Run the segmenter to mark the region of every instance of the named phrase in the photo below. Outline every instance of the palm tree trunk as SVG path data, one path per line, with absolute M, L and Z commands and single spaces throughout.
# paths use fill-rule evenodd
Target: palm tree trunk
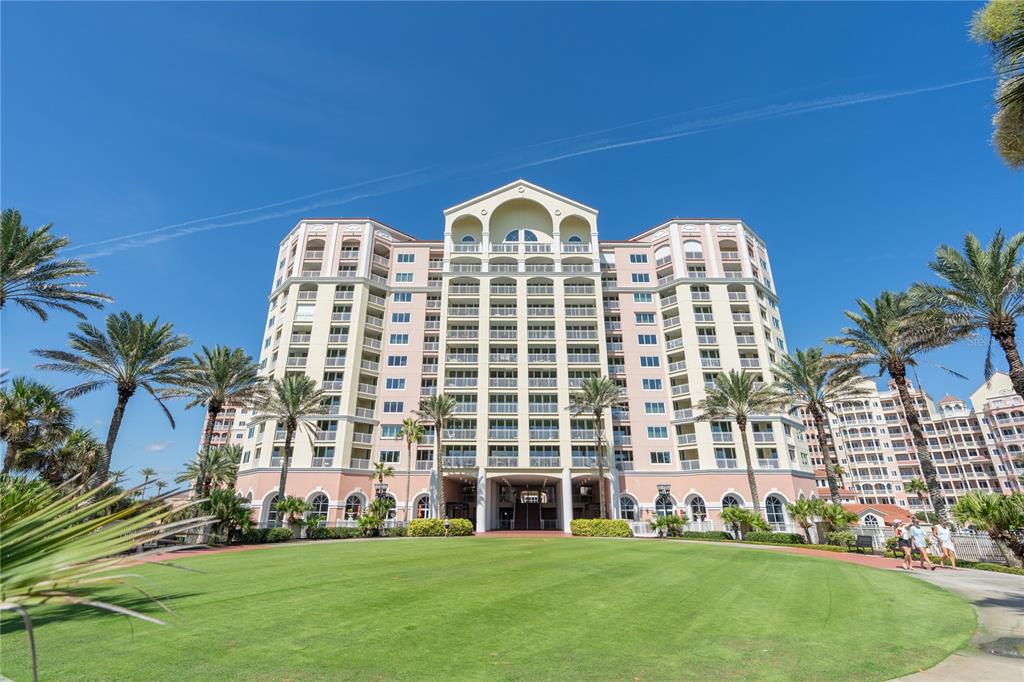
M 824 416 L 817 405 L 811 405 L 810 410 L 815 426 L 819 448 L 823 458 L 823 462 L 830 493 L 830 498 L 833 504 L 841 505 L 841 499 L 839 493 L 839 488 L 833 467 L 831 463 L 831 454 L 829 450 L 828 441 Z
M 1015 336 L 1016 321 L 1011 319 L 991 324 L 990 331 L 1002 349 L 1008 364 L 1010 378 L 1015 392 L 1019 396 L 1024 398 L 1024 366 L 1017 348 Z
M 754 512 L 757 516 L 761 517 L 761 508 L 755 473 L 751 457 L 746 428 L 747 424 L 747 420 L 743 416 L 736 419 L 737 426 L 740 432 L 742 448 L 746 462 L 747 476 L 751 494 Z
M 215 420 L 218 418 L 224 407 L 218 402 L 210 401 L 207 413 L 207 423 L 204 431 L 202 449 L 202 456 L 199 463 L 199 470 L 196 483 L 196 491 L 200 497 L 204 497 L 209 493 L 208 484 L 206 480 L 206 467 L 211 447 Z
M 814 544 L 809 531 L 810 527 L 809 525 L 804 525 L 806 526 L 802 526 L 807 542 L 807 544 Z
M 928 450 L 927 440 L 919 419 L 918 413 L 910 395 L 906 379 L 905 368 L 901 365 L 896 365 L 888 368 L 890 376 L 895 384 L 902 404 L 907 422 L 911 432 L 920 467 L 929 492 L 934 513 L 944 522 L 948 521 L 946 506 L 937 476 L 937 471 Z
M 279 499 L 283 500 L 286 496 L 285 490 L 289 464 L 292 452 L 292 443 L 294 432 L 294 428 L 289 426 L 286 432 L 286 436 L 284 448 L 284 456 L 282 460 L 281 471 L 279 481 L 278 491 Z
M 443 430 L 442 425 L 438 424 L 435 429 L 435 469 L 437 481 L 437 499 L 436 504 L 437 514 L 437 518 L 445 519 L 446 504 L 444 486 L 443 455 L 442 438 L 441 434 Z
M 7 440 L 7 449 L 3 461 L 2 473 L 7 474 L 13 467 L 17 457 L 20 448 L 16 442 L 12 440 Z
M 118 397 L 109 427 L 104 449 L 100 454 L 95 473 L 90 483 L 94 487 L 106 481 L 109 476 L 113 448 L 116 442 L 128 401 L 132 397 L 134 390 L 118 387 L 117 391 Z
M 412 441 L 407 439 L 407 451 L 408 455 L 407 468 L 407 483 L 405 499 L 405 505 L 404 520 L 408 524 L 410 513 L 411 476 L 412 467 L 413 469 L 412 450 Z
M 603 421 L 600 411 L 595 411 L 594 416 L 595 422 L 596 444 L 596 462 L 598 470 L 598 482 L 597 482 L 599 497 L 599 518 L 608 518 L 606 514 L 605 487 L 603 448 Z

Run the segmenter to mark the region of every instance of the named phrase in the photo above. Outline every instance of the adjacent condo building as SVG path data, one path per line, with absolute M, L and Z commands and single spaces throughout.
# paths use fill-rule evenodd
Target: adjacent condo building
M 376 494 L 393 497 L 397 520 L 438 514 L 431 501 L 438 486 L 444 485 L 445 516 L 472 518 L 478 531 L 529 529 L 568 530 L 571 519 L 598 516 L 598 486 L 604 486 L 612 516 L 639 521 L 652 514 L 685 511 L 693 523 L 714 523 L 724 505 L 750 506 L 750 493 L 738 436 L 729 422 L 697 421 L 694 408 L 718 373 L 735 368 L 770 381 L 772 365 L 787 349 L 767 246 L 745 223 L 735 219 L 673 219 L 622 241 L 600 241 L 597 210 L 525 181 L 517 181 L 445 210 L 443 240 L 423 241 L 371 219 L 305 219 L 280 241 L 259 361 L 268 376 L 305 373 L 321 384 L 326 396 L 313 433 L 297 437 L 285 492 L 308 500 L 329 525 L 352 523 Z M 815 492 L 815 476 L 800 422 L 783 415 L 754 418 L 749 439 L 767 519 L 781 528 L 787 524 L 784 503 Z M 273 525 L 284 432 L 271 426 L 245 429 L 237 490 L 249 497 L 259 523 Z M 599 481 L 593 419 L 569 412 L 570 395 L 587 377 L 608 376 L 623 385 L 627 402 L 604 423 L 609 468 Z M 456 414 L 442 434 L 443 452 L 438 454 L 433 430 L 409 451 L 398 435 L 403 419 L 413 416 L 422 397 L 445 393 L 457 400 Z M 376 489 L 368 474 L 376 461 L 393 466 L 395 474 Z M 443 456 L 444 480 L 436 480 L 432 458 Z

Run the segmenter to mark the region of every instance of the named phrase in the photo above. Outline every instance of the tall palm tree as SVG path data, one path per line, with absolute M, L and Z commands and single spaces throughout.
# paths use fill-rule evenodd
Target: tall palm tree
M 957 331 L 948 329 L 943 319 L 934 313 L 922 312 L 908 294 L 884 291 L 872 303 L 860 298 L 857 303 L 858 311 L 844 312 L 852 325 L 843 329 L 840 335 L 827 342 L 848 349 L 848 354 L 836 359 L 859 369 L 873 364 L 878 367 L 878 376 L 888 374 L 896 388 L 909 426 L 921 469 L 928 487 L 934 511 L 942 520 L 946 520 L 946 507 L 934 464 L 928 449 L 928 443 L 908 385 L 907 372 L 918 364 L 918 357 L 931 350 L 945 345 Z
M 238 468 L 241 457 L 241 447 L 236 445 L 230 445 L 213 448 L 206 452 L 200 451 L 195 458 L 186 465 L 184 470 L 175 480 L 176 484 L 194 481 L 194 497 L 207 497 L 213 488 L 232 488 L 237 478 Z
M 820 346 L 804 349 L 795 349 L 791 355 L 783 356 L 775 372 L 778 388 L 788 394 L 793 403 L 791 414 L 802 408 L 812 417 L 832 500 L 836 504 L 840 503 L 839 486 L 830 448 L 827 427 L 827 416 L 834 413 L 835 406 L 840 403 L 867 396 L 869 392 L 857 367 L 843 366 L 829 360 Z
M 437 499 L 433 501 L 435 508 L 435 518 L 446 518 L 446 499 L 445 501 L 443 458 L 444 454 L 443 443 L 443 432 L 455 412 L 456 402 L 453 397 L 443 394 L 422 398 L 416 413 L 419 419 L 433 424 L 435 433 L 435 445 L 434 462 L 437 490 Z
M 833 460 L 832 465 L 833 471 L 835 476 L 838 481 L 840 487 L 845 487 L 844 479 L 848 472 L 842 465 Z M 833 499 L 833 503 L 840 503 Z
M 110 423 L 103 453 L 92 480 L 94 486 L 104 481 L 109 473 L 112 453 L 128 403 L 140 387 L 155 399 L 174 429 L 175 422 L 163 400 L 163 391 L 168 387 L 182 383 L 187 360 L 174 355 L 190 344 L 188 337 L 174 333 L 172 323 L 160 323 L 157 318 L 147 322 L 143 316 L 123 312 L 107 316 L 104 330 L 85 322 L 78 324 L 78 332 L 69 333 L 69 345 L 73 352 L 57 350 L 36 350 L 32 353 L 53 362 L 39 364 L 38 368 L 66 373 L 89 378 L 85 382 L 66 390 L 65 395 L 76 397 L 108 385 L 116 387 L 117 401 Z
M 82 318 L 86 317 L 78 307 L 102 308 L 104 303 L 113 300 L 107 295 L 83 290 L 84 282 L 67 280 L 91 275 L 95 273 L 82 260 L 59 258 L 59 252 L 71 242 L 65 237 L 55 237 L 50 234 L 51 223 L 31 232 L 21 222 L 21 214 L 15 209 L 4 209 L 0 215 L 0 309 L 12 302 L 34 313 L 45 322 L 48 317 L 48 309 L 64 310 Z
M 800 498 L 795 501 L 786 505 L 786 508 L 790 516 L 794 521 L 798 525 L 804 530 L 805 535 L 808 545 L 813 543 L 809 529 L 814 523 L 815 518 L 821 515 L 823 504 L 820 499 L 814 498 Z
M 19 376 L 0 388 L 0 436 L 7 446 L 3 462 L 3 474 L 14 468 L 20 468 L 27 463 L 21 460 L 26 456 L 39 453 L 58 444 L 72 432 L 73 413 L 57 392 L 45 385 Z
M 314 417 L 323 413 L 323 392 L 312 378 L 305 374 L 286 374 L 281 380 L 271 379 L 268 385 L 259 391 L 253 399 L 255 415 L 248 423 L 253 426 L 272 422 L 285 429 L 285 443 L 278 489 L 279 500 L 285 499 L 287 475 L 293 450 L 293 440 L 297 431 L 301 428 L 307 432 L 311 439 L 314 433 Z
M 987 532 L 1011 567 L 1020 567 L 1024 562 L 1024 541 L 1020 532 L 1024 529 L 1024 493 L 1014 492 L 1010 494 L 988 493 L 977 491 L 972 491 L 957 500 L 951 512 L 958 523 L 972 526 L 976 529 Z
M 698 419 L 705 421 L 731 420 L 735 422 L 739 433 L 747 471 L 748 482 L 751 493 L 754 515 L 761 517 L 761 509 L 756 478 L 750 451 L 747 429 L 749 419 L 752 415 L 773 414 L 787 407 L 787 397 L 773 384 L 758 384 L 760 377 L 751 373 L 732 370 L 718 374 L 714 386 L 709 388 L 705 398 L 699 402 L 697 406 L 701 413 Z
M 186 381 L 179 387 L 180 395 L 190 399 L 185 409 L 201 405 L 205 406 L 207 413 L 201 449 L 203 453 L 209 453 L 215 424 L 227 404 L 248 404 L 260 391 L 264 380 L 258 375 L 259 367 L 243 349 L 217 345 L 211 349 L 203 345 L 201 352 L 196 352 L 187 370 Z M 197 486 L 196 492 L 206 495 L 206 477 L 201 470 L 197 479 L 203 486 Z M 199 463 L 206 462 L 203 457 Z
M 169 485 L 165 481 L 161 480 L 157 480 L 154 484 L 157 490 L 157 494 L 158 496 L 162 494 L 163 489 Z
M 600 518 L 607 518 L 605 495 L 604 454 L 604 414 L 624 402 L 623 388 L 609 377 L 594 377 L 583 380 L 580 391 L 570 394 L 570 411 L 573 416 L 591 415 L 594 421 L 596 461 L 598 472 L 599 511 Z
M 997 76 L 996 98 L 997 111 L 993 119 L 994 128 L 993 143 L 999 154 L 1011 168 L 1018 169 L 1024 167 L 1024 9 L 1019 1 L 991 0 L 986 6 L 975 13 L 971 28 L 972 37 L 978 42 L 991 47 Z
M 985 378 L 990 378 L 994 372 L 991 351 L 993 339 L 998 343 L 1005 356 L 1014 390 L 1019 396 L 1024 397 L 1024 366 L 1016 342 L 1017 319 L 1024 314 L 1024 265 L 1021 261 L 1024 233 L 1020 233 L 1007 240 L 1001 230 L 997 230 L 991 242 L 985 248 L 971 232 L 964 237 L 962 253 L 947 245 L 938 246 L 935 260 L 928 265 L 941 280 L 941 284 L 919 283 L 911 287 L 910 294 L 919 304 L 945 315 L 947 326 L 961 328 L 965 333 L 986 329 L 990 336 L 984 367 Z
M 411 473 L 414 465 L 413 456 L 413 445 L 419 442 L 423 439 L 425 431 L 422 425 L 414 417 L 408 417 L 403 420 L 402 426 L 396 438 L 404 440 L 407 446 L 407 467 L 405 503 L 405 514 L 404 519 L 407 523 L 409 519 L 409 512 L 411 489 Z
M 140 487 L 140 496 L 145 499 L 145 492 L 149 485 L 150 479 L 156 477 L 158 473 L 156 470 L 150 467 L 144 467 L 138 472 L 144 476 L 144 480 Z

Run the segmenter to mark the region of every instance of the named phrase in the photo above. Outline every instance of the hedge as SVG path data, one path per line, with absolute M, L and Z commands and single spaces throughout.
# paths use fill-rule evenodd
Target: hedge
M 764 542 L 782 544 L 805 544 L 805 538 L 799 534 L 780 532 L 771 532 L 753 531 L 747 533 L 744 537 L 744 541 L 751 542 Z
M 681 536 L 682 538 L 717 540 L 732 540 L 733 536 L 729 533 L 725 531 L 684 531 Z
M 414 537 L 445 536 L 444 520 L 435 518 L 429 519 L 416 519 L 409 522 L 407 529 L 407 536 Z M 471 520 L 460 518 L 448 519 L 449 525 L 447 536 L 468 536 L 474 534 L 474 528 Z
M 1019 568 L 1006 566 L 999 564 L 984 562 L 977 562 L 965 561 L 958 559 L 957 566 L 979 570 L 1017 575 L 1024 576 L 1024 568 Z M 932 560 L 936 560 L 934 556 Z
M 266 542 L 271 543 L 282 542 L 286 542 L 294 539 L 294 532 L 289 528 L 272 528 L 267 531 Z
M 311 540 L 332 539 L 344 539 L 362 537 L 361 529 L 349 527 L 308 527 L 306 532 L 307 538 Z
M 715 533 L 720 533 L 720 531 L 714 531 L 700 532 L 692 531 L 684 534 L 681 538 L 683 540 L 702 540 L 714 542 L 721 542 L 731 544 L 746 544 L 776 546 L 790 546 L 790 543 L 782 544 L 775 542 L 751 541 L 734 541 L 730 535 L 728 538 L 715 537 Z M 846 553 L 848 551 L 846 547 L 831 545 L 803 544 L 800 549 L 813 549 L 825 551 Z
M 571 534 L 575 536 L 596 537 L 632 537 L 633 533 L 629 524 L 626 520 L 615 520 L 595 518 L 593 519 L 575 519 L 570 522 Z
M 841 531 L 835 531 L 827 533 L 827 542 L 829 545 L 842 546 L 853 545 L 856 541 L 856 536 L 854 532 L 846 530 Z

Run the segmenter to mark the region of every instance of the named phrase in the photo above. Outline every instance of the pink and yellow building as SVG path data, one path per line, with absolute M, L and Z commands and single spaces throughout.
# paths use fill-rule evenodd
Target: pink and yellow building
M 269 376 L 301 371 L 319 381 L 327 396 L 313 438 L 297 438 L 286 494 L 306 498 L 330 525 L 350 523 L 377 493 L 368 476 L 372 462 L 384 461 L 396 469 L 385 493 L 395 499 L 397 520 L 435 514 L 473 519 L 478 532 L 505 529 L 567 530 L 571 519 L 598 515 L 598 486 L 604 485 L 613 516 L 640 521 L 652 514 L 685 511 L 694 523 L 714 524 L 723 506 L 751 504 L 736 428 L 728 422 L 697 422 L 694 408 L 717 373 L 734 368 L 771 380 L 771 367 L 787 348 L 766 244 L 744 223 L 735 219 L 671 219 L 623 241 L 599 241 L 597 210 L 521 179 L 445 210 L 443 240 L 424 241 L 371 219 L 304 219 L 280 242 L 259 362 Z M 750 434 L 762 501 L 771 523 L 788 526 L 784 503 L 814 493 L 815 478 L 800 422 L 778 415 L 754 419 Z M 246 429 L 237 490 L 248 497 L 261 524 L 277 523 L 274 510 L 284 433 L 269 426 Z M 609 376 L 623 385 L 628 403 L 606 420 L 607 466 L 604 481 L 598 481 L 593 420 L 568 412 L 569 396 L 586 377 Z M 434 475 L 435 440 L 432 432 L 409 453 L 397 434 L 403 419 L 413 415 L 421 398 L 441 392 L 457 399 L 457 413 L 443 435 L 444 481 Z M 446 509 L 437 511 L 431 501 L 438 485 L 445 485 Z

